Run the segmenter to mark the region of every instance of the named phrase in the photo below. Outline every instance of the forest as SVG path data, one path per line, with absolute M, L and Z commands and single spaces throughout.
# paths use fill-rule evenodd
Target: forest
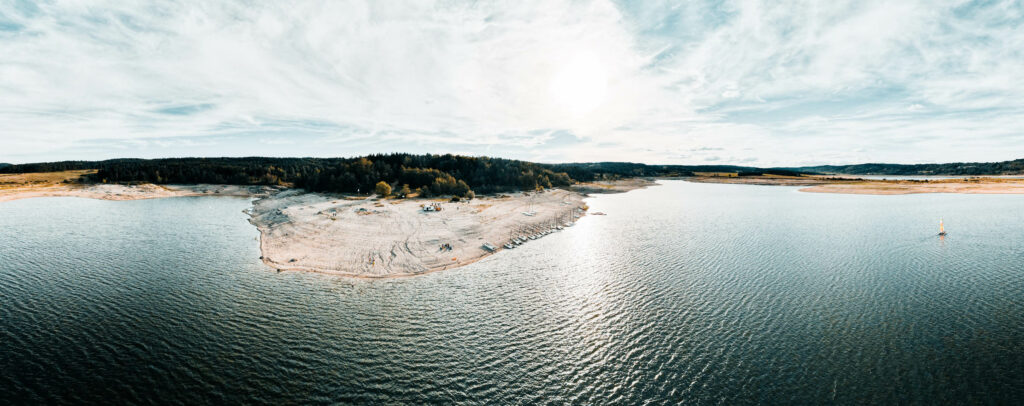
M 544 165 L 521 161 L 496 158 L 449 155 L 378 154 L 354 158 L 269 158 L 263 157 L 217 158 L 118 159 L 103 161 L 69 161 L 16 165 L 0 168 L 0 173 L 46 172 L 88 169 L 98 169 L 90 181 L 119 183 L 138 182 L 165 184 L 189 184 L 200 183 L 254 185 L 284 185 L 304 188 L 311 191 L 366 194 L 373 193 L 377 182 L 385 182 L 397 191 L 406 188 L 423 196 L 451 195 L 465 197 L 477 193 L 488 193 L 568 186 L 574 181 L 566 173 L 553 171 Z

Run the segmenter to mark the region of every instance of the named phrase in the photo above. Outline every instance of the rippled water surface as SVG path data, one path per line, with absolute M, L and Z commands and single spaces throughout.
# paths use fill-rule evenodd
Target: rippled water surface
M 413 278 L 359 281 L 309 273 L 278 273 L 260 264 L 256 229 L 246 222 L 247 199 L 209 197 L 117 202 L 67 198 L 28 199 L 0 205 L 0 403 L 358 403 L 681 403 L 1012 403 L 1024 398 L 1024 196 L 972 195 L 859 196 L 801 193 L 792 188 L 702 184 L 668 181 L 655 188 L 590 199 L 591 209 L 609 216 L 588 216 L 572 228 L 459 269 Z M 942 240 L 936 236 L 938 218 L 944 217 L 950 235 Z

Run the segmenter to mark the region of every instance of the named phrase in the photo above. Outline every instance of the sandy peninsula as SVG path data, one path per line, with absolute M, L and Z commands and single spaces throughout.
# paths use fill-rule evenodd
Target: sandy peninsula
M 504 244 L 517 237 L 532 235 L 572 222 L 586 211 L 582 194 L 556 189 L 542 192 L 520 193 L 492 196 L 457 202 L 423 199 L 387 199 L 333 196 L 290 190 L 256 201 L 251 213 L 251 221 L 261 232 L 261 249 L 264 263 L 277 269 L 313 271 L 357 277 L 377 278 L 415 275 L 467 265 L 504 248 Z M 439 207 L 441 211 L 424 211 L 424 204 Z
M 586 213 L 587 207 L 583 201 L 587 193 L 620 193 L 657 184 L 644 178 L 577 184 L 569 190 L 551 189 L 545 191 L 501 194 L 454 202 L 446 199 L 382 199 L 378 197 L 331 195 L 289 190 L 254 201 L 250 222 L 260 230 L 262 259 L 267 265 L 280 270 L 310 271 L 365 278 L 385 278 L 417 275 L 464 266 L 506 249 L 504 245 L 518 238 L 530 243 L 529 235 L 543 238 L 544 233 L 572 223 Z M 425 211 L 424 206 L 436 206 L 440 211 Z
M 889 179 L 869 179 L 835 176 L 768 176 L 732 177 L 721 176 L 684 178 L 690 182 L 788 186 L 803 186 L 800 191 L 804 192 L 823 193 L 890 195 L 926 193 L 1003 194 L 1024 194 L 1024 178 L 974 177 L 943 179 L 938 178 L 932 179 L 895 180 Z

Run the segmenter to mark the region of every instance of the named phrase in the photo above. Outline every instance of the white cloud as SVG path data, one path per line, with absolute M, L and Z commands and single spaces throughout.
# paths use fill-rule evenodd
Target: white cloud
M 1023 145 L 1024 63 L 1023 5 L 1011 0 L 981 6 L 962 2 L 803 1 L 611 2 L 607 1 L 445 2 L 301 1 L 296 3 L 227 1 L 142 3 L 111 1 L 59 1 L 35 4 L 0 0 L 0 162 L 127 156 L 162 156 L 172 146 L 176 155 L 348 155 L 377 151 L 454 151 L 550 161 L 607 159 L 675 163 L 709 159 L 690 152 L 713 145 L 724 163 L 754 162 L 746 151 L 756 151 L 758 165 L 780 165 L 890 160 L 907 162 L 1011 159 Z

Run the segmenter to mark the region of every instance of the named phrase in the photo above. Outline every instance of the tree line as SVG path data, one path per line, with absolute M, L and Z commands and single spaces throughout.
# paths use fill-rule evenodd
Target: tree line
M 177 184 L 209 183 L 215 184 L 264 185 L 287 185 L 318 192 L 355 193 L 364 194 L 373 193 L 377 184 L 383 182 L 396 191 L 407 190 L 425 196 L 450 195 L 468 197 L 475 193 L 487 193 L 570 186 L 574 181 L 567 173 L 553 171 L 546 165 L 508 159 L 451 155 L 376 154 L 358 158 L 268 158 L 264 157 L 220 158 L 119 159 L 103 161 L 69 161 L 16 165 L 0 168 L 0 173 L 46 172 L 88 169 L 98 169 L 90 179 L 95 182 Z
M 569 186 L 574 183 L 635 177 L 658 177 L 691 176 L 696 172 L 737 172 L 742 175 L 777 174 L 800 174 L 796 171 L 723 165 L 651 165 L 623 162 L 545 164 L 499 158 L 425 154 L 378 154 L 352 158 L 271 158 L 267 157 L 215 158 L 118 159 L 102 161 L 66 161 L 13 165 L 0 168 L 0 173 L 46 172 L 91 169 L 98 170 L 89 181 L 123 183 L 190 184 L 201 183 L 251 185 L 280 185 L 304 188 L 310 191 L 366 194 L 375 193 L 378 183 L 384 182 L 395 195 L 418 194 L 422 196 L 451 195 L 465 197 L 478 193 L 489 193 Z

